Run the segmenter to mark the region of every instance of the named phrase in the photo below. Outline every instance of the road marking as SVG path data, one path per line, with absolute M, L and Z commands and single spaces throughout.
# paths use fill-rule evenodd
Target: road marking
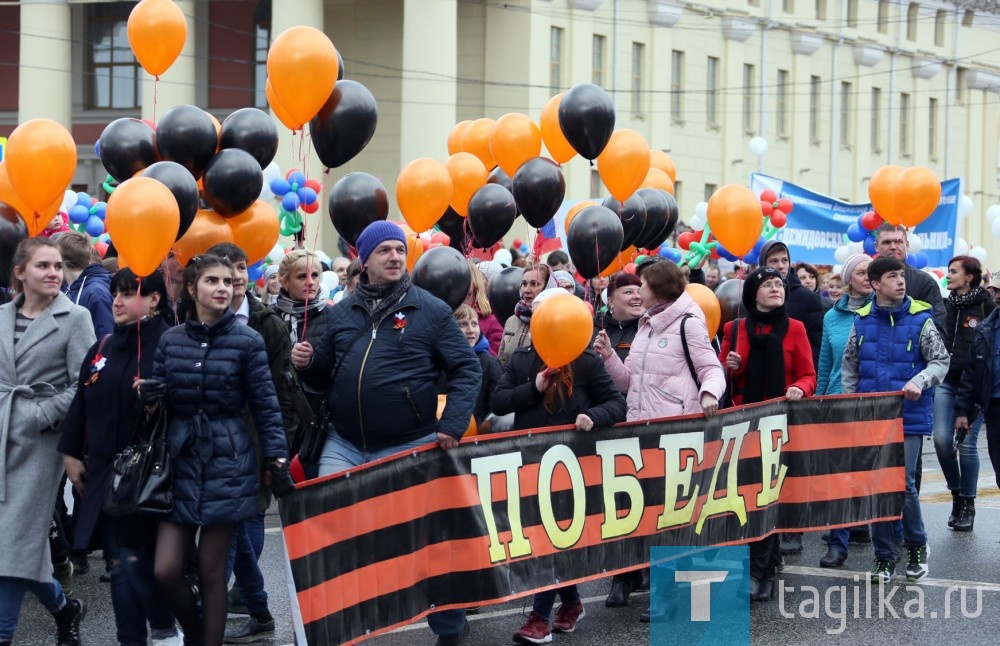
M 858 571 L 829 568 L 819 568 L 799 566 L 785 566 L 780 574 L 790 574 L 830 578 L 853 579 L 856 575 L 863 581 L 870 575 L 869 571 Z M 945 588 L 965 586 L 971 588 L 977 588 L 987 592 L 1000 592 L 1000 584 L 989 582 L 968 581 L 951 579 L 929 578 L 922 578 L 913 583 L 926 587 L 940 587 Z

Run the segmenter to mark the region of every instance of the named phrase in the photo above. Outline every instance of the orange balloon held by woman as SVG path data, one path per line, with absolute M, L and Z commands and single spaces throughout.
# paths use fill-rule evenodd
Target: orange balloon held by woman
M 8 141 L 4 160 L 11 185 L 23 201 L 31 210 L 40 214 L 56 200 L 64 195 L 76 172 L 77 158 L 76 144 L 71 134 L 58 122 L 48 119 L 32 119 L 21 124 L 15 128 Z M 27 221 L 31 213 L 20 213 Z
M 559 93 L 549 99 L 543 108 L 540 118 L 540 133 L 545 146 L 553 160 L 559 164 L 564 164 L 575 156 L 576 152 L 563 133 L 559 124 L 558 115 L 560 102 L 565 93 Z
M 445 165 L 433 159 L 427 158 L 419 158 L 410 162 L 401 171 L 396 182 L 396 195 L 397 203 L 404 218 L 414 231 L 422 232 L 432 227 L 445 212 L 451 202 L 454 191 L 454 184 Z
M 500 167 L 508 176 L 513 177 L 517 170 L 526 160 L 540 156 L 542 140 L 538 126 L 526 115 L 518 113 L 508 113 L 498 119 L 490 135 L 490 150 L 493 158 Z
M 598 202 L 591 200 L 585 200 L 575 203 L 568 211 L 564 221 L 565 231 L 568 233 L 573 218 L 581 211 L 591 206 L 597 206 Z
M 449 156 L 465 151 L 462 146 L 465 134 L 469 128 L 473 124 L 473 120 L 465 120 L 458 123 L 454 126 L 449 134 L 447 142 Z
M 280 232 L 280 224 L 278 214 L 272 206 L 263 200 L 258 199 L 244 212 L 225 219 L 232 232 L 234 243 L 245 251 L 250 265 L 262 259 L 270 252 L 278 241 Z
M 733 255 L 741 257 L 752 250 L 763 229 L 763 215 L 760 200 L 747 186 L 731 184 L 722 187 L 713 194 L 708 203 L 707 220 L 711 231 L 722 246 Z
M 445 164 L 453 183 L 453 193 L 450 203 L 451 207 L 461 216 L 467 216 L 469 202 L 477 190 L 486 184 L 488 173 L 479 158 L 469 152 L 460 152 L 449 157 Z
M 187 19 L 180 7 L 171 0 L 142 0 L 132 9 L 127 24 L 127 37 L 133 53 L 146 72 L 156 77 L 162 75 L 177 59 L 184 47 L 187 35 Z
M 291 130 L 295 131 L 301 128 L 301 124 L 297 124 L 292 116 L 278 98 L 269 79 L 267 79 L 265 85 L 265 94 L 269 105 L 274 114 L 282 124 Z
M 650 167 L 643 182 L 641 183 L 640 188 L 654 188 L 663 190 L 674 196 L 674 183 L 664 171 L 658 168 Z
M 338 53 L 329 38 L 320 30 L 307 26 L 296 26 L 285 30 L 272 42 L 267 55 L 267 72 L 275 93 L 295 124 L 294 130 L 298 130 L 316 115 L 329 98 L 334 88 L 339 69 Z
M 230 227 L 226 218 L 213 211 L 201 209 L 197 211 L 195 218 L 185 234 L 173 244 L 173 249 L 178 260 L 182 265 L 186 265 L 195 256 L 204 252 L 212 246 L 221 242 L 228 242 L 235 243 L 233 231 Z
M 878 169 L 872 176 L 869 182 L 869 197 L 875 210 L 883 220 L 894 225 L 902 224 L 895 205 L 896 191 L 896 182 L 903 171 L 902 167 L 895 165 L 887 165 Z
M 482 118 L 473 122 L 465 131 L 462 141 L 462 150 L 477 156 L 489 172 L 497 165 L 490 150 L 490 135 L 495 124 L 494 119 Z
M 938 207 L 941 197 L 941 185 L 935 173 L 928 168 L 919 166 L 905 169 L 898 177 L 895 183 L 894 205 L 901 224 L 907 227 L 915 227 L 926 219 Z
M 659 169 L 668 175 L 672 182 L 676 182 L 676 167 L 670 155 L 663 151 L 653 148 L 650 152 L 650 167 Z
M 531 334 L 533 346 L 548 368 L 560 368 L 569 364 L 581 355 L 589 346 L 593 331 L 593 318 L 584 301 L 568 293 L 552 295 L 538 305 L 531 318 Z
M 597 166 L 601 179 L 613 197 L 620 202 L 624 202 L 638 189 L 646 177 L 650 167 L 650 148 L 642 136 L 633 130 L 623 129 L 615 131 L 597 159 Z
M 688 283 L 685 290 L 700 308 L 704 314 L 709 338 L 714 338 L 719 328 L 721 320 L 721 306 L 718 298 L 712 290 L 705 285 L 694 283 Z
M 178 204 L 172 193 L 163 183 L 149 177 L 136 177 L 127 180 L 117 187 L 108 200 L 106 220 L 107 230 L 117 249 L 129 259 L 130 267 L 137 276 L 147 276 L 157 269 L 166 257 L 174 242 L 180 226 L 180 216 Z

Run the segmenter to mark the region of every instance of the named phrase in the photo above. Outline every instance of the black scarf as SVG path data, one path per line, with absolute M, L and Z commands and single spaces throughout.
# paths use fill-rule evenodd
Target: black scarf
M 276 311 L 289 327 L 293 344 L 299 341 L 298 335 L 303 320 L 308 320 L 324 310 L 327 304 L 325 299 L 319 298 L 308 301 L 294 300 L 288 297 L 285 292 L 281 290 L 274 305 Z
M 408 272 L 404 272 L 400 280 L 392 283 L 372 284 L 366 270 L 360 276 L 355 292 L 359 297 L 370 315 L 374 326 L 378 326 L 389 312 L 394 308 L 412 286 L 411 278 Z
M 958 294 L 957 291 L 950 291 L 948 298 L 949 303 L 955 310 L 963 310 L 977 304 L 986 290 L 980 285 L 973 288 L 963 295 Z
M 745 385 L 743 395 L 743 403 L 753 403 L 784 396 L 786 391 L 783 340 L 789 328 L 789 317 L 783 304 L 780 308 L 767 312 L 761 312 L 755 307 L 749 311 L 746 320 L 746 327 L 750 350 L 746 365 Z M 764 333 L 758 332 L 758 325 L 767 324 L 772 326 L 771 331 Z

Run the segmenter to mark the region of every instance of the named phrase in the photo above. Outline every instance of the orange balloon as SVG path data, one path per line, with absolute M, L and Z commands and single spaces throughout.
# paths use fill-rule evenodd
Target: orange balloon
M 53 218 L 60 210 L 62 202 L 61 197 L 40 212 L 35 212 L 27 217 L 22 217 L 25 221 L 27 228 L 29 237 L 33 237 L 40 234 L 47 226 Z
M 552 295 L 543 301 L 532 314 L 531 329 L 532 344 L 548 368 L 560 368 L 569 364 L 581 355 L 589 346 L 593 331 L 593 319 L 584 301 L 568 293 Z
M 445 212 L 452 199 L 455 189 L 451 176 L 444 164 L 429 158 L 419 158 L 410 162 L 401 171 L 396 182 L 396 195 L 397 203 L 404 218 L 414 231 L 422 232 L 432 227 Z
M 269 79 L 267 79 L 265 86 L 265 94 L 269 105 L 272 111 L 279 121 L 288 128 L 294 131 L 300 129 L 302 124 L 296 124 L 294 119 L 278 98 Z
M 748 253 L 754 246 L 763 229 L 763 214 L 759 198 L 746 186 L 732 184 L 721 187 L 713 194 L 708 203 L 707 220 L 711 231 L 726 250 L 736 256 L 740 257 Z
M 597 166 L 601 179 L 613 197 L 620 202 L 627 200 L 642 184 L 650 168 L 650 153 L 648 144 L 640 134 L 632 130 L 624 129 L 614 131 L 606 146 L 597 159 Z
M 9 138 L 4 160 L 11 185 L 27 206 L 33 211 L 41 213 L 57 199 L 61 201 L 75 174 L 77 163 L 76 145 L 71 134 L 60 124 L 50 119 L 32 119 L 17 126 Z M 27 220 L 31 213 L 21 213 Z
M 339 70 L 338 54 L 330 39 L 320 30 L 307 26 L 296 26 L 285 30 L 272 42 L 267 55 L 267 72 L 276 96 L 287 111 L 297 130 L 314 117 L 332 94 Z
M 560 164 L 564 164 L 576 155 L 576 151 L 569 143 L 562 131 L 558 119 L 558 111 L 561 100 L 565 93 L 560 93 L 550 98 L 542 109 L 540 120 L 540 133 L 545 146 L 553 160 Z
M 453 209 L 463 217 L 467 216 L 469 202 L 477 190 L 486 184 L 488 173 L 479 158 L 469 152 L 460 152 L 453 155 L 446 160 L 445 165 L 452 180 L 454 189 L 450 204 Z
M 526 161 L 540 155 L 542 139 L 538 126 L 526 115 L 518 113 L 508 113 L 499 118 L 496 122 L 490 134 L 490 153 L 500 167 L 508 176 L 513 177 L 519 167 Z
M 586 208 L 599 205 L 598 202 L 591 200 L 586 200 L 574 204 L 568 211 L 564 221 L 565 231 L 568 233 L 572 219 L 581 211 Z
M 31 209 L 17 193 L 11 185 L 5 162 L 0 162 L 0 202 L 4 203 L 10 206 L 27 221 L 33 213 L 33 209 Z
M 895 189 L 897 180 L 903 171 L 902 167 L 895 165 L 888 165 L 880 168 L 873 174 L 869 182 L 869 197 L 875 210 L 883 220 L 894 225 L 902 224 L 895 205 L 896 193 Z
M 629 246 L 618 255 L 606 268 L 602 270 L 599 276 L 604 277 L 609 277 L 617 273 L 625 270 L 627 266 L 631 263 L 637 250 L 635 246 Z
M 650 166 L 661 170 L 668 175 L 672 182 L 676 182 L 676 167 L 671 157 L 666 153 L 661 150 L 655 149 L 651 149 L 650 154 Z
M 714 292 L 705 285 L 694 283 L 689 283 L 685 289 L 687 293 L 697 304 L 704 314 L 708 331 L 708 335 L 710 339 L 715 337 L 721 321 L 721 306 L 718 298 Z
M 225 242 L 235 243 L 233 232 L 225 218 L 212 210 L 198 210 L 192 223 L 183 236 L 173 244 L 173 249 L 177 258 L 182 265 L 186 265 L 195 256 L 204 252 L 212 246 L 218 243 Z
M 639 188 L 655 188 L 664 190 L 674 196 L 674 183 L 664 171 L 658 168 L 650 167 L 645 178 Z
M 145 177 L 137 177 L 127 180 L 117 187 L 108 200 L 106 220 L 107 230 L 118 250 L 129 258 L 130 267 L 137 276 L 148 276 L 159 267 L 169 252 L 179 230 L 180 217 L 178 204 L 170 190 L 158 180 Z
M 461 150 L 477 156 L 489 172 L 497 165 L 490 150 L 490 135 L 495 124 L 494 119 L 482 118 L 475 121 L 466 129 L 462 138 Z
M 406 223 L 398 224 L 406 236 L 407 242 L 407 265 L 408 271 L 412 272 L 417 260 L 421 256 L 424 251 L 423 241 L 415 231 Z
M 447 141 L 449 156 L 463 151 L 462 144 L 465 135 L 469 127 L 473 124 L 473 120 L 464 120 L 455 125 L 449 134 Z
M 132 9 L 127 24 L 127 36 L 133 53 L 146 72 L 157 77 L 167 71 L 181 53 L 186 42 L 187 30 L 187 19 L 179 6 L 170 0 L 142 0 Z
M 941 185 L 935 173 L 928 168 L 919 166 L 905 169 L 896 180 L 894 202 L 896 212 L 901 224 L 907 227 L 915 227 L 923 221 L 938 207 L 941 197 Z
M 225 219 L 231 229 L 234 243 L 244 250 L 248 258 L 248 264 L 252 264 L 264 258 L 273 248 L 278 241 L 280 230 L 278 214 L 272 206 L 266 202 L 258 199 L 244 212 Z

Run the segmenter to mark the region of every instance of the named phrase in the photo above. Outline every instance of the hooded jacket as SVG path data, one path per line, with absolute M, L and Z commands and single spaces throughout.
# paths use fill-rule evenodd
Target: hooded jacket
M 984 289 L 969 307 L 957 310 L 948 299 L 944 301 L 946 313 L 946 323 L 943 335 L 945 345 L 951 355 L 950 365 L 946 381 L 950 384 L 956 386 L 960 383 L 963 371 L 969 361 L 972 344 L 976 329 L 993 311 L 995 307 L 992 296 Z
M 115 325 L 112 310 L 113 297 L 110 289 L 112 274 L 100 264 L 93 264 L 85 268 L 77 278 L 68 286 L 67 295 L 72 302 L 85 308 L 90 312 L 94 328 L 96 338 L 100 339 L 114 331 Z
M 847 304 L 850 296 L 846 294 L 824 315 L 824 322 L 819 362 L 817 372 L 818 385 L 816 391 L 817 396 L 837 394 L 842 393 L 841 374 L 842 360 L 845 346 L 854 324 L 855 312 L 848 309 Z
M 994 358 L 997 331 L 1000 326 L 1000 308 L 995 310 L 973 330 L 969 359 L 963 372 L 960 385 L 956 392 L 955 415 L 967 417 L 970 421 L 977 416 L 977 408 L 982 408 L 984 413 L 989 410 L 995 381 L 997 376 L 994 369 L 995 357 Z
M 823 320 L 826 310 L 820 296 L 802 285 L 795 271 L 791 267 L 784 277 L 787 286 L 785 305 L 789 318 L 798 320 L 804 325 L 811 350 L 814 366 L 819 364 L 819 354 L 822 340 Z M 763 245 L 760 253 L 761 265 L 766 265 L 766 258 L 773 248 L 780 245 L 787 250 L 787 245 L 777 240 L 770 240 Z

